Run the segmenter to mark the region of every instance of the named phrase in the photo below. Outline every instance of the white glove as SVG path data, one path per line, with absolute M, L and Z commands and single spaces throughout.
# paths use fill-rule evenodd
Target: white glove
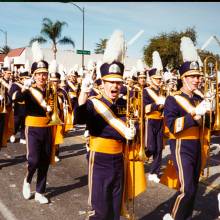
M 156 104 L 160 105 L 164 105 L 165 103 L 165 97 L 160 96 L 156 102 Z
M 52 110 L 51 106 L 47 105 L 46 109 L 48 113 L 49 112 L 52 112 Z
M 198 115 L 202 116 L 206 114 L 205 113 L 211 109 L 211 102 L 207 100 L 203 100 L 200 104 L 196 106 L 195 110 L 195 114 Z
M 0 96 L 0 100 L 1 102 L 4 98 L 1 94 Z
M 91 78 L 87 77 L 85 77 L 82 82 L 81 89 L 82 92 L 89 93 L 91 90 L 93 86 L 93 80 L 92 82 Z
M 29 79 L 25 79 L 24 82 L 24 86 L 26 89 L 30 88 L 33 82 L 33 79 L 31 78 Z
M 133 140 L 136 134 L 136 128 L 134 127 L 130 128 L 126 127 L 125 132 L 125 138 L 128 140 Z

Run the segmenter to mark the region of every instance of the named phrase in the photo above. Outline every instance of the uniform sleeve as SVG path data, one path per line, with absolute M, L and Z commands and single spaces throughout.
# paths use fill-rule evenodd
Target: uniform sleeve
M 145 108 L 145 113 L 149 113 L 155 111 L 159 111 L 160 109 L 159 110 L 159 105 L 156 104 L 149 95 L 146 89 L 144 89 L 143 94 L 143 100 Z
M 197 122 L 193 119 L 190 113 L 185 113 L 184 116 L 183 113 L 184 110 L 181 111 L 181 108 L 176 101 L 174 97 L 170 96 L 168 96 L 165 102 L 164 111 L 165 123 L 166 125 L 169 129 L 171 133 L 175 134 L 180 132 L 186 129 L 194 126 L 198 126 Z M 181 114 L 183 115 L 183 116 L 182 117 Z
M 93 108 L 94 110 L 93 104 L 91 100 L 86 100 L 88 101 L 84 104 L 76 107 L 74 122 L 77 124 L 86 124 L 90 118 L 92 113 Z

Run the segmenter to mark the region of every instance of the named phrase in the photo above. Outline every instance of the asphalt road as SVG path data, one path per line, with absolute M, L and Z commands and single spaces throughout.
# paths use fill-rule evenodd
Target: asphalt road
M 61 161 L 54 166 L 50 166 L 48 175 L 47 186 L 47 190 L 46 194 L 51 203 L 44 205 L 35 202 L 33 197 L 29 200 L 24 200 L 22 196 L 22 187 L 23 181 L 26 171 L 26 161 L 25 154 L 26 150 L 24 145 L 18 143 L 10 144 L 0 152 L 0 220 L 82 220 L 86 219 L 88 189 L 87 186 L 87 167 L 85 141 L 82 135 L 83 129 L 78 130 L 70 133 L 66 136 L 64 144 L 60 148 L 60 155 Z M 193 215 L 193 219 L 198 220 L 212 220 L 217 219 L 219 215 L 217 201 L 217 193 L 219 192 L 220 174 L 219 142 L 219 138 L 213 138 L 213 144 L 211 150 L 211 156 L 209 162 L 210 169 L 209 170 L 210 174 L 205 183 L 200 183 L 195 205 L 195 210 Z M 163 214 L 167 213 L 172 202 L 172 198 L 176 191 L 172 190 L 161 184 L 148 182 L 147 191 L 135 199 L 135 209 L 136 219 L 143 220 L 147 219 L 149 220 L 162 219 Z M 169 156 L 169 148 L 166 147 L 163 154 L 163 166 Z M 31 187 L 34 194 L 36 179 L 34 177 Z M 146 164 L 146 178 L 149 164 Z

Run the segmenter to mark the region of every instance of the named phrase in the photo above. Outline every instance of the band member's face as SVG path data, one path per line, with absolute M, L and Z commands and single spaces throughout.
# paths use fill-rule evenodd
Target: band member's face
M 200 76 L 196 75 L 191 75 L 193 76 L 188 76 L 184 77 L 185 79 L 184 81 L 183 79 L 183 84 L 188 84 L 189 90 L 193 91 L 197 89 L 200 81 Z
M 12 75 L 10 71 L 5 71 L 4 74 L 4 78 L 5 80 L 9 80 L 11 76 Z
M 162 86 L 163 82 L 162 83 L 162 78 L 152 78 L 151 81 L 155 87 L 156 85 L 157 87 Z
M 138 83 L 141 85 L 145 85 L 146 83 L 146 77 L 139 77 L 138 79 Z
M 35 81 L 37 86 L 44 87 L 45 87 L 45 86 L 47 82 L 48 77 L 48 73 L 44 73 L 46 72 L 42 73 L 36 73 L 34 77 Z
M 112 100 L 116 100 L 114 99 L 118 98 L 122 84 L 122 82 L 115 81 L 113 82 L 107 81 L 103 81 L 103 85 L 105 93 L 109 99 L 110 98 Z

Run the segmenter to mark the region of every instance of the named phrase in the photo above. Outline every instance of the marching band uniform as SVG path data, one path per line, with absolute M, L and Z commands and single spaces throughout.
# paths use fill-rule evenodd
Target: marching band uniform
M 22 93 L 20 97 L 18 97 L 18 101 L 25 100 L 26 110 L 25 128 L 25 132 L 27 144 L 27 159 L 28 165 L 27 174 L 24 180 L 23 187 L 23 195 L 25 199 L 30 199 L 31 195 L 30 185 L 34 174 L 37 170 L 37 178 L 36 187 L 35 200 L 42 204 L 48 203 L 48 199 L 43 195 L 46 189 L 46 184 L 47 174 L 51 158 L 52 133 L 51 128 L 48 123 L 51 119 L 47 116 L 47 112 L 51 111 L 51 107 L 47 104 L 45 100 L 46 94 L 46 82 L 48 75 L 48 63 L 43 60 L 43 55 L 36 41 L 32 44 L 32 48 L 34 59 L 37 55 L 38 59 L 32 64 L 31 72 L 37 84 L 30 86 L 33 82 L 32 79 L 24 80 L 24 88 L 22 89 Z
M 177 173 L 180 184 L 180 186 L 171 214 L 166 214 L 163 219 L 166 220 L 170 219 L 181 220 L 191 219 L 192 212 L 200 175 L 201 171 L 201 147 L 200 135 L 204 136 L 201 132 L 201 116 L 205 114 L 210 108 L 210 103 L 205 100 L 203 102 L 201 97 L 193 93 L 192 85 L 189 84 L 186 78 L 193 79 L 193 77 L 197 77 L 195 82 L 198 82 L 201 75 L 198 62 L 194 61 L 185 61 L 182 65 L 179 70 L 183 83 L 183 87 L 172 96 L 168 96 L 165 103 L 164 110 L 165 123 L 169 130 L 169 143 L 171 151 L 171 157 L 174 163 L 174 166 Z M 184 41 L 184 38 L 180 40 Z
M 160 87 L 153 84 L 152 85 L 152 86 L 146 88 L 145 87 L 143 97 L 144 95 L 145 117 L 145 138 L 146 154 L 148 157 L 153 156 L 153 161 L 150 168 L 149 177 L 148 175 L 149 180 L 152 180 L 158 183 L 159 181 L 159 176 L 162 158 L 163 142 L 163 116 L 162 118 L 163 110 L 163 105 L 165 101 L 164 97 L 160 96 Z M 156 68 L 154 68 L 149 71 L 149 77 L 151 77 L 151 79 L 161 79 L 162 77 L 160 73 L 161 72 L 158 72 Z
M 25 101 L 20 102 L 16 101 L 13 101 L 16 99 L 16 95 L 20 93 L 21 93 L 21 89 L 23 85 L 21 81 L 21 80 L 27 78 L 25 79 L 30 78 L 27 71 L 25 71 L 20 73 L 20 82 L 14 82 L 11 87 L 9 91 L 9 94 L 12 99 L 13 103 L 14 115 L 14 132 L 12 136 L 10 138 L 10 142 L 12 142 L 12 144 L 15 140 L 15 136 L 19 129 L 20 127 L 20 143 L 25 144 L 26 144 L 25 135 L 25 115 L 26 117 L 25 110 Z
M 89 198 L 88 202 L 92 209 L 89 216 L 89 220 L 119 220 L 122 200 L 124 168 L 123 163 L 123 146 L 125 142 L 125 138 L 129 139 L 133 139 L 135 134 L 135 129 L 126 127 L 125 118 L 126 102 L 123 98 L 118 98 L 119 90 L 122 83 L 122 77 L 124 69 L 124 65 L 121 63 L 114 60 L 110 62 L 104 62 L 101 67 L 102 80 L 104 81 L 104 94 L 88 98 L 88 94 L 91 89 L 90 86 L 90 80 L 85 78 L 82 83 L 82 89 L 79 98 L 79 107 L 77 108 L 76 115 L 77 123 L 86 123 L 90 134 L 90 141 L 89 145 L 90 149 L 89 154 Z M 112 87 L 117 94 L 113 99 L 111 91 Z M 110 90 L 108 84 L 111 88 Z
M 2 88 L 5 88 L 1 90 L 4 91 L 4 94 L 1 94 L 1 98 L 0 117 L 0 141 L 0 149 L 7 146 L 7 141 L 14 131 L 14 125 L 13 123 L 14 119 L 13 115 L 14 117 L 12 106 L 12 101 L 10 96 L 8 92 L 10 90 L 11 84 L 10 80 L 11 72 L 9 67 L 4 67 L 3 70 L 3 78 L 0 79 L 0 83 Z M 2 107 L 5 106 L 5 109 Z M 7 110 L 6 111 L 6 112 L 3 111 Z

